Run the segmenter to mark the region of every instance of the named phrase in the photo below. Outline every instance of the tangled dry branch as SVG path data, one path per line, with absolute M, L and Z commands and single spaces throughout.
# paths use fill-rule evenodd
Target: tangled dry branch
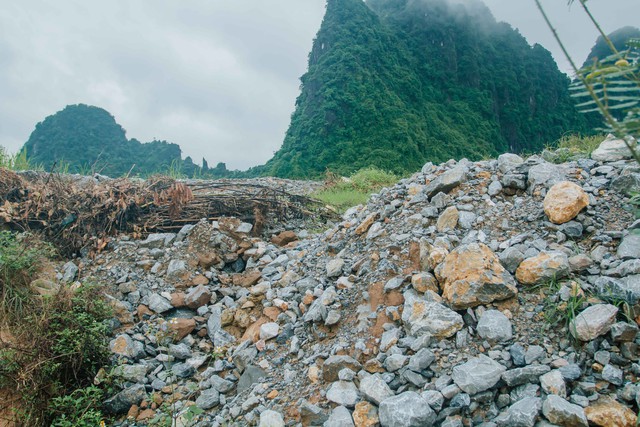
M 218 181 L 181 182 L 165 177 L 159 177 L 144 181 L 124 178 L 119 179 L 97 180 L 93 178 L 29 172 L 18 174 L 9 170 L 0 168 L 0 225 L 13 229 L 39 231 L 65 255 L 75 253 L 82 249 L 99 250 L 105 246 L 109 236 L 119 232 L 129 232 L 139 235 L 147 232 L 177 231 L 185 224 L 194 223 L 203 218 L 211 220 L 227 216 L 233 216 L 253 224 L 258 233 L 273 226 L 275 222 L 314 217 L 324 219 L 332 218 L 334 213 L 323 208 L 321 203 L 308 197 L 292 194 L 280 188 L 248 182 Z

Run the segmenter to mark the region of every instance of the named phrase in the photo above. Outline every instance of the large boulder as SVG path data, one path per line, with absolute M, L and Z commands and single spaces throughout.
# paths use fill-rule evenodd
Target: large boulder
M 563 224 L 570 221 L 575 218 L 582 209 L 589 205 L 589 198 L 585 191 L 577 184 L 568 181 L 564 181 L 556 184 L 550 189 L 545 198 L 543 204 L 545 214 L 548 216 L 550 221 L 556 224 Z
M 441 264 L 436 268 L 435 273 L 443 291 L 443 296 L 453 309 L 459 310 L 510 298 L 516 295 L 517 291 L 513 277 L 501 264 L 499 260 L 489 247 L 481 243 L 471 243 L 457 248 L 449 254 Z

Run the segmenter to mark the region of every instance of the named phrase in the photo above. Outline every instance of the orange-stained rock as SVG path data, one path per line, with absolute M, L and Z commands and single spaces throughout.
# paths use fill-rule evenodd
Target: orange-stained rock
M 143 421 L 152 419 L 156 414 L 154 410 L 152 409 L 146 409 L 142 411 L 141 411 L 137 417 L 136 416 L 136 421 Z
M 320 369 L 315 365 L 313 365 L 309 367 L 307 374 L 308 379 L 313 383 L 318 383 L 318 382 L 320 378 Z
M 598 401 L 585 408 L 585 414 L 590 424 L 603 427 L 635 427 L 637 418 L 636 414 L 629 408 L 610 398 L 605 397 L 601 397 Z
M 411 283 L 413 288 L 420 293 L 424 293 L 430 290 L 437 293 L 439 290 L 438 284 L 435 278 L 432 274 L 425 272 L 422 273 L 414 274 L 411 279 Z
M 461 246 L 452 251 L 436 269 L 435 274 L 443 291 L 442 295 L 452 308 L 456 310 L 463 309 L 510 298 L 516 295 L 517 291 L 513 277 L 501 264 L 496 255 L 486 245 L 479 243 L 473 243 Z
M 589 205 L 589 198 L 585 191 L 577 184 L 568 181 L 564 181 L 554 185 L 549 191 L 546 196 L 543 203 L 545 214 L 549 217 L 550 221 L 556 224 L 563 224 L 575 218 L 582 209 Z
M 363 367 L 364 370 L 370 373 L 382 373 L 386 372 L 386 369 L 385 369 L 380 361 L 376 359 L 370 359 L 365 362 L 365 363 Z
M 429 243 L 425 240 L 420 241 L 420 260 L 419 264 L 421 269 L 425 271 L 433 271 L 446 257 L 449 253 L 449 251 L 446 247 L 434 246 Z
M 172 306 L 177 308 L 184 307 L 185 305 L 185 293 L 181 292 L 176 292 L 178 293 L 172 293 L 171 296 L 171 304 Z
M 138 405 L 132 405 L 129 409 L 127 416 L 128 419 L 136 419 L 138 416 L 140 412 L 140 407 L 139 409 Z
M 238 274 L 233 275 L 233 284 L 237 286 L 248 288 L 258 283 L 262 276 L 260 271 L 256 270 L 248 271 L 244 273 Z
M 176 318 L 167 323 L 169 330 L 175 341 L 179 341 L 188 335 L 195 329 L 196 323 L 194 319 Z
M 517 280 L 521 283 L 531 285 L 550 280 L 566 277 L 570 271 L 570 266 L 566 254 L 558 251 L 552 251 L 550 252 L 542 252 L 536 256 L 524 260 L 518 267 L 515 275 Z
M 137 308 L 137 315 L 139 319 L 142 319 L 144 315 L 148 316 L 152 316 L 154 313 L 145 305 L 139 305 Z
M 271 321 L 268 317 L 262 316 L 256 321 L 247 328 L 242 336 L 241 341 L 250 340 L 255 343 L 260 339 L 260 328 L 262 325 Z
M 276 307 L 270 306 L 272 307 L 265 307 L 263 310 L 263 314 L 267 317 L 272 321 L 276 321 L 278 316 L 281 312 L 281 310 Z
M 133 323 L 134 319 L 133 320 L 133 315 L 129 310 L 125 304 L 121 301 L 114 299 L 110 301 L 110 306 L 112 307 L 114 315 L 118 321 L 119 321 L 123 324 L 128 324 Z
M 202 275 L 198 274 L 200 275 L 196 275 L 191 281 L 192 284 L 196 286 L 201 285 L 206 285 L 209 283 L 209 279 L 206 276 Z
M 355 409 L 352 415 L 355 427 L 371 427 L 379 425 L 378 409 L 370 403 L 365 401 L 361 401 L 356 404 Z
M 437 221 L 436 227 L 438 231 L 442 232 L 448 229 L 452 230 L 456 228 L 459 218 L 459 212 L 457 208 L 453 206 L 450 206 L 440 215 Z
M 378 217 L 378 213 L 372 213 L 363 220 L 361 224 L 356 228 L 355 232 L 357 235 L 361 235 L 365 233 L 366 233 L 376 220 Z
M 284 246 L 299 239 L 294 231 L 288 230 L 280 233 L 271 237 L 271 242 L 279 246 Z
M 207 270 L 215 264 L 221 263 L 220 257 L 215 253 L 197 253 L 196 256 L 198 260 L 198 265 Z
M 274 389 L 266 395 L 267 398 L 271 400 L 275 399 L 279 395 L 279 391 Z

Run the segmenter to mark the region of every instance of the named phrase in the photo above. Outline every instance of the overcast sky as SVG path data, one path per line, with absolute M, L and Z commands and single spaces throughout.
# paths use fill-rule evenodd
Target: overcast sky
M 224 161 L 229 169 L 243 169 L 263 163 L 280 147 L 299 91 L 299 78 L 306 70 L 307 56 L 324 14 L 324 0 L 120 0 L 98 1 L 76 0 L 19 0 L 0 4 L 0 144 L 12 152 L 17 151 L 28 138 L 36 123 L 70 104 L 83 103 L 104 108 L 127 130 L 127 137 L 146 142 L 155 138 L 177 143 L 198 164 L 204 156 L 212 165 Z M 532 43 L 538 42 L 552 51 L 562 70 L 568 71 L 568 66 L 535 8 L 533 0 L 486 0 L 496 19 L 512 24 Z M 544 5 L 577 62 L 581 64 L 597 36 L 577 3 L 569 10 L 565 0 L 543 0 Z M 640 0 L 589 0 L 592 9 L 607 33 L 625 25 L 639 25 Z

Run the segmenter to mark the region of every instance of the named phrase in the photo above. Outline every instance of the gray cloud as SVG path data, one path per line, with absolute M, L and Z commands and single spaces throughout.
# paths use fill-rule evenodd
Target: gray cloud
M 126 130 L 128 137 L 146 141 L 156 138 L 181 144 L 184 154 L 199 162 L 203 156 L 212 164 L 223 160 L 231 168 L 242 169 L 265 162 L 281 145 L 299 89 L 299 77 L 305 72 L 308 53 L 324 12 L 324 0 L 232 0 L 192 0 L 180 2 L 173 0 L 114 0 L 107 2 L 89 2 L 82 0 L 22 0 L 5 4 L 0 11 L 0 144 L 15 152 L 26 141 L 35 124 L 69 104 L 86 103 L 106 108 Z M 496 18 L 511 23 L 532 43 L 539 42 L 552 51 L 563 70 L 567 68 L 531 0 L 486 0 Z M 582 62 L 597 35 L 585 20 L 576 4 L 570 12 L 563 0 L 543 0 L 578 62 Z M 636 0 L 592 0 L 588 2 L 608 32 L 627 24 L 640 14 L 640 3 Z

